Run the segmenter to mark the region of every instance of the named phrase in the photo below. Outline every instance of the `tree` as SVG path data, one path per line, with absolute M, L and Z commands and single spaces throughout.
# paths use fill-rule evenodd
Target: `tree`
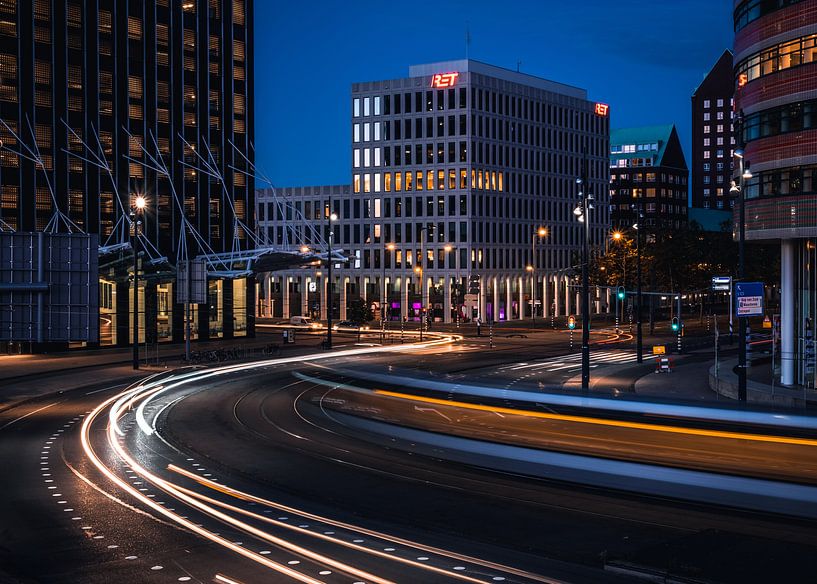
M 362 323 L 371 321 L 375 318 L 373 312 L 369 306 L 360 298 L 357 298 L 352 300 L 349 304 L 347 312 L 347 316 L 350 321 L 357 323 Z

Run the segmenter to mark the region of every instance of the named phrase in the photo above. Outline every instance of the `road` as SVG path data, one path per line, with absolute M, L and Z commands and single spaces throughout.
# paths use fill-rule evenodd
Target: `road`
M 393 582 L 582 582 L 629 581 L 601 570 L 605 561 L 617 558 L 639 562 L 655 548 L 680 550 L 716 531 L 722 542 L 758 542 L 788 561 L 761 561 L 757 554 L 742 554 L 734 544 L 711 571 L 722 581 L 750 582 L 774 574 L 795 583 L 804 569 L 813 571 L 815 530 L 813 522 L 610 492 L 511 475 L 443 461 L 399 448 L 390 439 L 364 440 L 299 397 L 314 386 L 291 375 L 304 364 L 281 363 L 257 369 L 242 369 L 172 387 L 183 378 L 156 380 L 160 385 L 115 404 L 125 387 L 99 384 L 37 400 L 0 414 L 0 464 L 14 472 L 0 473 L 2 532 L 0 571 L 11 582 L 277 582 L 282 581 Z M 439 370 L 441 374 L 474 364 L 476 350 L 431 348 L 406 354 L 331 357 L 321 364 L 339 368 L 386 364 Z

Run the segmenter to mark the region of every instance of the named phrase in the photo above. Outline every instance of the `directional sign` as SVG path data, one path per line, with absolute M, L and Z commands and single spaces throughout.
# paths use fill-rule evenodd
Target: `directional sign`
M 732 280 L 731 276 L 716 276 L 711 278 L 711 286 L 713 291 L 730 291 Z
M 176 294 L 176 302 L 180 304 L 206 304 L 208 300 L 207 275 L 206 264 L 204 259 L 194 259 L 191 263 L 192 280 L 189 285 L 187 280 L 188 274 L 187 260 L 181 260 L 177 267 Z
M 763 283 L 759 282 L 739 282 L 734 285 L 735 291 L 736 314 L 740 317 L 743 316 L 760 316 L 764 314 L 763 293 Z

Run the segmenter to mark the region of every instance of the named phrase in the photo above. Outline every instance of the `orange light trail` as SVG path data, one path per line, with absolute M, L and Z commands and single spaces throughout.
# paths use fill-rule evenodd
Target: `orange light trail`
M 544 419 L 582 423 L 586 424 L 644 430 L 709 437 L 809 446 L 817 446 L 817 440 L 812 439 L 754 434 L 728 431 L 712 430 L 635 422 L 587 417 L 581 416 L 521 410 L 503 407 L 495 407 L 408 394 L 384 390 L 374 390 L 374 394 L 405 400 L 493 413 L 498 413 Z

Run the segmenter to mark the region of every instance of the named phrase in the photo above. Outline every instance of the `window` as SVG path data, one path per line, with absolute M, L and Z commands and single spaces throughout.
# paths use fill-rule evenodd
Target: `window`
M 711 107 L 711 103 L 709 99 L 705 100 L 704 101 L 703 107 L 707 109 Z
M 375 96 L 373 100 L 374 102 L 374 115 L 381 115 L 381 97 L 379 96 Z
M 360 166 L 360 149 L 355 148 L 353 151 L 353 167 L 355 168 L 359 168 Z
M 353 126 L 353 141 L 356 143 L 360 142 L 360 124 L 355 123 Z
M 723 107 L 724 103 L 724 100 L 722 99 L 718 99 L 717 102 L 717 107 L 719 108 Z
M 371 98 L 366 96 L 363 100 L 363 114 L 364 116 L 368 116 L 372 113 L 370 111 L 371 103 Z
M 360 115 L 360 98 L 354 98 L 353 103 L 353 116 L 355 117 L 359 117 Z

